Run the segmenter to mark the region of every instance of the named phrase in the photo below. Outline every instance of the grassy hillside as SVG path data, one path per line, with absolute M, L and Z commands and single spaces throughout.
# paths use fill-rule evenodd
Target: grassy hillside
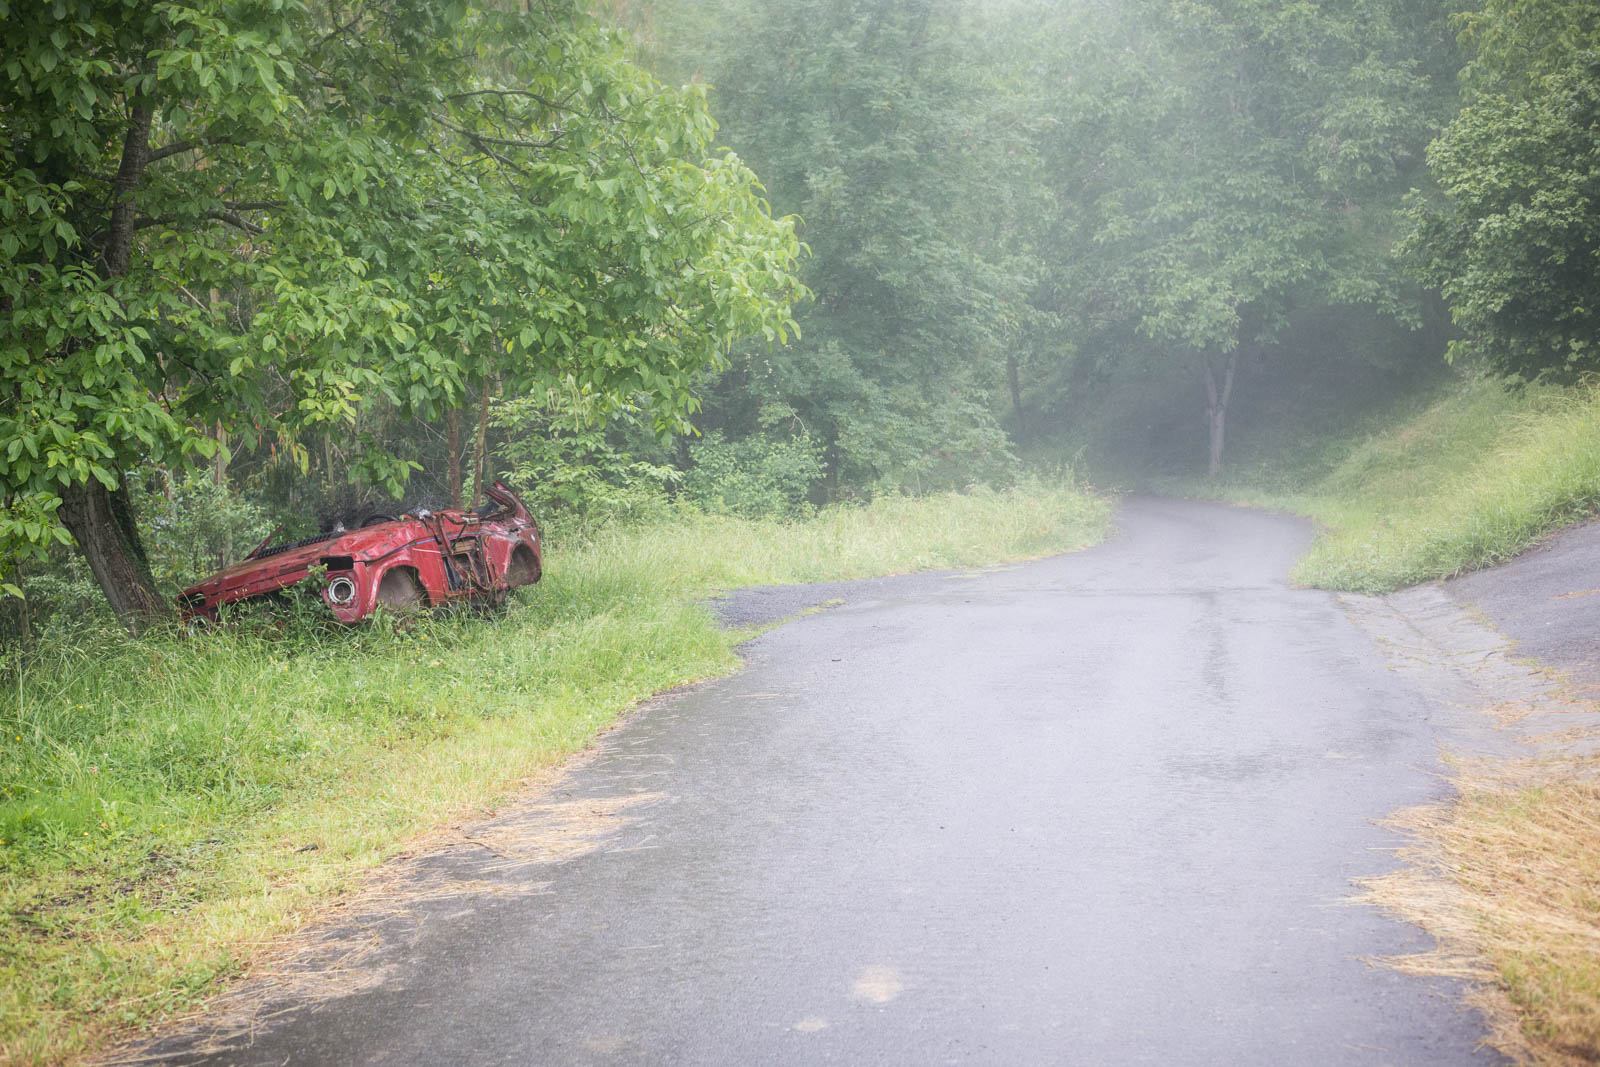
M 720 589 L 747 584 L 850 578 L 910 570 L 977 565 L 1078 548 L 1101 536 L 1110 505 L 1073 487 L 1037 487 L 829 509 L 802 523 L 755 522 L 685 511 L 643 527 L 609 529 L 550 549 L 546 578 L 498 618 L 433 615 L 404 628 L 382 623 L 345 630 L 305 618 L 254 628 L 225 628 L 196 639 L 86 631 L 6 670 L 0 719 L 0 890 L 0 1062 L 61 1062 L 123 1027 L 184 1009 L 239 967 L 256 946 L 295 925 L 417 834 L 493 804 L 526 779 L 583 747 L 615 717 L 654 692 L 735 670 L 738 635 L 721 631 L 699 600 Z
M 1476 381 L 1463 384 L 1379 430 L 1352 438 L 1302 443 L 1277 472 L 1258 472 L 1207 491 L 1243 502 L 1295 511 L 1316 518 L 1325 529 L 1294 574 L 1307 585 L 1366 592 L 1385 592 L 1427 580 L 1448 577 L 1506 560 L 1553 530 L 1600 511 L 1600 391 L 1541 388 L 1511 394 L 1494 382 Z

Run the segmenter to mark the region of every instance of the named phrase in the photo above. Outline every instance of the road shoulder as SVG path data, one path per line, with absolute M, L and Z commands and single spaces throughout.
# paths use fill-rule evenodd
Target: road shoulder
M 1569 681 L 1589 694 L 1600 694 L 1600 520 L 1568 528 L 1507 563 L 1444 583 L 1441 588 L 1452 600 L 1483 613 L 1502 632 L 1516 643 L 1518 652 L 1559 670 Z
M 1432 952 L 1383 961 L 1409 974 L 1449 975 L 1478 983 L 1470 998 L 1492 1025 L 1490 1043 L 1521 1063 L 1591 1062 L 1600 1048 L 1600 896 L 1600 784 L 1600 589 L 1600 522 L 1569 530 L 1504 565 L 1449 582 L 1419 586 L 1383 598 L 1342 596 L 1347 611 L 1383 647 L 1391 668 L 1438 705 L 1481 709 L 1485 729 L 1453 745 L 1447 759 L 1454 798 L 1395 813 L 1385 824 L 1408 837 L 1405 868 L 1363 884 L 1365 901 L 1423 927 L 1439 941 Z

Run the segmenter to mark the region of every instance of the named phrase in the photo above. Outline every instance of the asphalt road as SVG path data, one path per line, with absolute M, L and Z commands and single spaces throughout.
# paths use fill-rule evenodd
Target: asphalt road
M 1590 522 L 1562 530 L 1537 547 L 1500 566 L 1447 582 L 1443 588 L 1452 598 L 1486 614 L 1501 631 L 1516 641 L 1518 653 L 1556 668 L 1581 692 L 1591 696 L 1600 695 L 1600 522 Z
M 752 643 L 742 674 L 659 700 L 612 733 L 556 786 L 407 868 L 409 901 L 328 930 L 321 978 L 249 992 L 250 1028 L 170 1041 L 155 1051 L 171 1062 L 289 1065 L 659 1063 L 1463 1064 L 1499 1062 L 1453 981 L 1412 978 L 1362 960 L 1432 947 L 1421 931 L 1349 902 L 1353 879 L 1393 869 L 1396 839 L 1372 820 L 1441 795 L 1438 752 L 1482 742 L 1482 717 L 1423 697 L 1329 593 L 1289 589 L 1285 575 L 1310 534 L 1297 520 L 1205 504 L 1136 499 L 1125 503 L 1121 532 L 1100 548 L 1013 568 L 739 594 L 722 607 L 731 619 L 766 619 L 833 596 L 845 603 L 781 626 Z

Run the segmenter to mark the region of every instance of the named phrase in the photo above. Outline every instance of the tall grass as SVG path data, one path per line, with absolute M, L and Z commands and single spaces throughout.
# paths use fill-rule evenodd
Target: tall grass
M 195 640 L 164 633 L 139 639 L 88 629 L 0 675 L 0 908 L 8 916 L 0 942 L 0 1060 L 55 1063 L 93 1045 L 114 1029 L 184 1009 L 242 963 L 253 944 L 287 929 L 417 834 L 502 798 L 519 783 L 583 747 L 614 717 L 650 693 L 735 669 L 737 635 L 720 631 L 700 599 L 738 585 L 857 577 L 908 570 L 983 564 L 1081 547 L 1100 536 L 1109 505 L 1070 486 L 879 501 L 867 508 L 825 510 L 804 523 L 759 522 L 687 512 L 554 542 L 543 583 L 522 593 L 503 616 L 433 615 L 401 628 L 382 621 L 349 630 L 297 619 L 278 627 L 223 629 Z
M 618 574 L 645 575 L 690 596 L 747 585 L 837 580 L 910 571 L 981 565 L 1000 558 L 1024 558 L 1081 547 L 1100 536 L 1110 516 L 1105 500 L 1075 490 L 1033 485 L 1013 490 L 974 489 L 966 493 L 922 497 L 882 497 L 866 507 L 831 507 L 800 523 L 758 522 L 688 510 L 648 525 L 605 530 L 590 535 L 577 550 L 581 559 L 604 559 Z
M 1511 557 L 1550 532 L 1600 510 L 1600 391 L 1536 388 L 1513 394 L 1491 381 L 1465 384 L 1412 419 L 1362 439 L 1327 473 L 1296 490 L 1267 492 L 1248 486 L 1232 485 L 1223 492 L 1232 498 L 1299 511 L 1318 519 L 1325 529 L 1295 572 L 1297 580 L 1315 586 L 1379 593 L 1488 566 Z

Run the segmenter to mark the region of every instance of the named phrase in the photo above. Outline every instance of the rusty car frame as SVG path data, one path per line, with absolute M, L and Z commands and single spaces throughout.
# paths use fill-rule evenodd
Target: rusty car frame
M 176 602 L 185 621 L 215 621 L 225 606 L 274 596 L 315 576 L 322 586 L 317 594 L 339 622 L 356 623 L 380 609 L 402 613 L 455 602 L 500 605 L 514 588 L 539 581 L 542 575 L 542 547 L 539 527 L 515 493 L 498 481 L 487 492 L 487 504 L 475 510 L 452 509 L 369 516 L 357 529 L 338 529 L 287 544 L 272 546 L 268 537 L 243 560 L 180 592 Z

